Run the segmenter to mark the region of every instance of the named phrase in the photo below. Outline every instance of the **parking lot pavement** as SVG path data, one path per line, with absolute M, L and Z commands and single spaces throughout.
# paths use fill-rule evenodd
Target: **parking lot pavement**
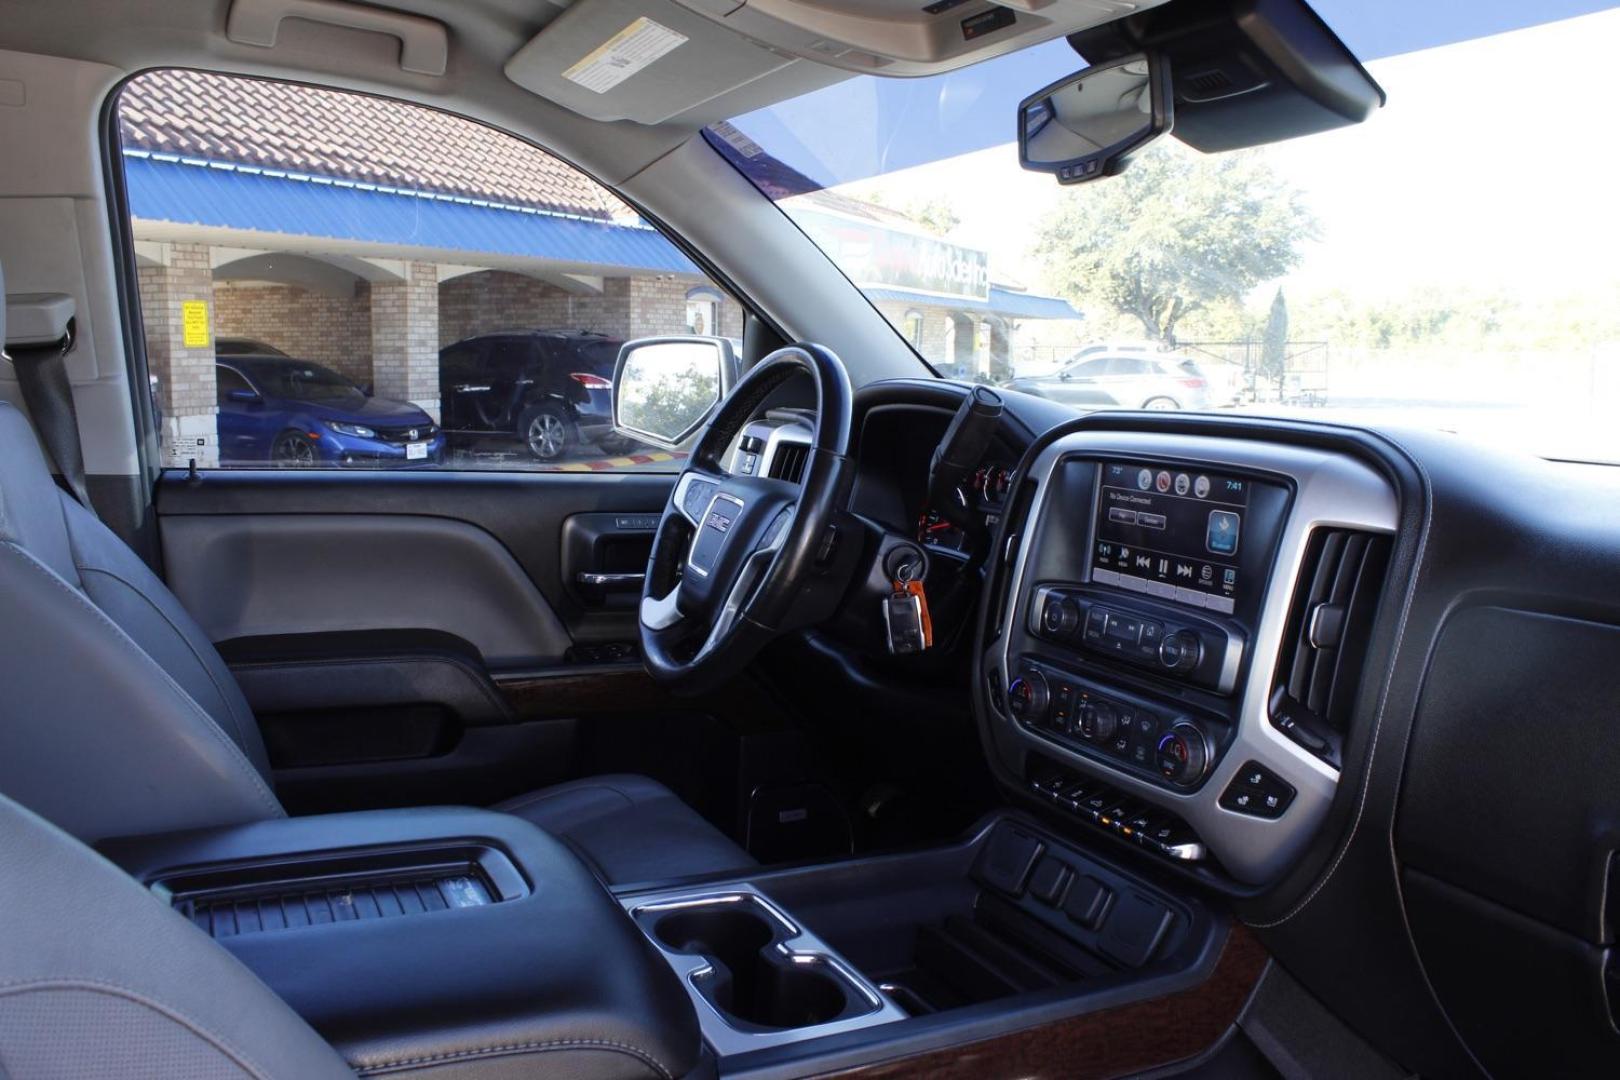
M 685 451 L 666 451 L 648 447 L 639 447 L 622 454 L 610 454 L 590 444 L 583 444 L 558 461 L 543 464 L 522 449 L 502 447 L 463 449 L 453 451 L 443 467 L 450 469 L 501 471 L 588 473 L 602 472 L 677 472 L 681 470 L 688 455 Z

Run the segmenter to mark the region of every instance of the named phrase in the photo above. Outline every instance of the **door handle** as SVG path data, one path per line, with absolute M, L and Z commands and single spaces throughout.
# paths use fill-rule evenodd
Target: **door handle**
M 471 384 L 457 384 L 453 388 L 456 393 L 476 393 L 487 392 L 491 389 L 491 385 Z
M 580 585 L 612 592 L 640 590 L 645 580 L 645 572 L 605 572 L 583 571 L 577 575 L 577 580 Z

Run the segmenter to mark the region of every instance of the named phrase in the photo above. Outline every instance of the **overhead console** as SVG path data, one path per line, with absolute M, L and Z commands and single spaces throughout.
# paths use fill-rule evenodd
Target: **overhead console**
M 532 92 L 595 120 L 629 119 L 643 124 L 659 124 L 801 59 L 854 73 L 912 76 L 936 74 L 1157 7 L 1162 0 L 866 0 L 576 0 L 507 62 L 506 76 Z
M 1174 862 L 1247 889 L 1274 879 L 1298 856 L 1326 814 L 1338 782 L 1350 705 L 1361 682 L 1359 668 L 1380 597 L 1397 508 L 1394 492 L 1375 471 L 1352 457 L 1310 447 L 1183 435 L 1088 431 L 1062 436 L 1038 454 L 1019 483 L 1003 553 L 1010 561 L 992 580 L 981 691 L 987 738 L 1001 775 L 1077 823 L 1109 832 Z

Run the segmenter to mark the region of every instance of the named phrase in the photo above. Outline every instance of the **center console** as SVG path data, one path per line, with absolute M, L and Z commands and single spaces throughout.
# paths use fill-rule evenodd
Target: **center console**
M 1084 431 L 1058 437 L 1037 456 L 1022 479 L 1018 520 L 1006 526 L 1006 565 L 993 585 L 983 664 L 986 737 L 1000 775 L 1078 824 L 1101 829 L 1210 878 L 1252 887 L 1273 879 L 1295 858 L 1326 812 L 1338 779 L 1336 700 L 1354 693 L 1359 642 L 1376 605 L 1388 535 L 1396 525 L 1395 494 L 1376 471 L 1348 455 L 1299 445 L 1139 432 Z

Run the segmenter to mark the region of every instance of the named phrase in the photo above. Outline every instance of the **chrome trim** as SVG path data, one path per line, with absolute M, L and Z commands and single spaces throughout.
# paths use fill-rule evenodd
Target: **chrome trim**
M 759 453 L 756 471 L 751 475 L 768 478 L 771 465 L 781 446 L 786 443 L 808 447 L 812 445 L 813 433 L 802 421 L 796 419 L 774 424 L 765 438 L 765 445 Z M 736 475 L 740 448 L 733 456 L 731 471 Z M 752 428 L 764 426 L 763 421 L 745 426 L 744 435 Z
M 1349 457 L 1306 447 L 1206 436 L 1094 431 L 1064 436 L 1042 451 L 1027 473 L 1037 488 L 1008 585 L 1006 628 L 987 663 L 998 669 L 1004 687 L 1013 673 L 1012 640 L 1018 628 L 1027 626 L 1033 591 L 1026 583 L 1029 554 L 1042 534 L 1053 472 L 1063 458 L 1167 457 L 1210 468 L 1267 473 L 1292 479 L 1296 490 L 1284 525 L 1261 613 L 1250 647 L 1252 656 L 1247 685 L 1241 688 L 1234 740 L 1198 791 L 1190 793 L 1168 790 L 1030 732 L 991 709 L 986 710 L 991 738 L 1004 762 L 1019 762 L 1025 750 L 1037 749 L 1082 774 L 1102 778 L 1122 792 L 1174 812 L 1192 827 L 1212 855 L 1239 880 L 1255 884 L 1275 878 L 1301 853 L 1326 816 L 1340 773 L 1269 724 L 1267 700 L 1290 604 L 1312 530 L 1323 527 L 1342 527 L 1384 533 L 1395 533 L 1399 522 L 1396 494 L 1378 473 Z M 1220 807 L 1218 798 L 1245 762 L 1252 760 L 1265 766 L 1297 789 L 1295 801 L 1281 818 L 1252 818 Z M 1089 519 L 1071 539 L 1076 545 L 1091 543 Z
M 695 549 L 703 534 L 704 525 L 713 511 L 716 502 L 724 500 L 734 504 L 740 511 L 745 505 L 744 501 L 736 496 L 722 491 L 717 491 L 711 498 L 704 511 L 696 523 L 696 528 L 690 545 L 686 562 L 687 568 L 701 576 L 708 577 L 710 572 L 696 564 L 693 560 Z
M 576 580 L 580 585 L 595 587 L 610 587 L 626 585 L 639 585 L 644 582 L 646 576 L 644 572 L 597 572 L 583 571 L 577 574 Z
M 643 895 L 616 897 L 640 929 L 679 976 L 697 1012 L 704 1039 L 720 1058 L 842 1033 L 906 1019 L 908 1014 L 893 1002 L 818 936 L 801 926 L 752 883 L 744 882 Z M 780 954 L 796 965 L 824 967 L 870 1006 L 869 1012 L 828 1023 L 793 1029 L 745 1031 L 736 1027 L 701 992 L 694 981 L 715 970 L 703 956 L 669 950 L 636 918 L 644 913 L 743 902 L 758 904 L 770 918 L 776 920 L 787 937 L 775 944 Z

